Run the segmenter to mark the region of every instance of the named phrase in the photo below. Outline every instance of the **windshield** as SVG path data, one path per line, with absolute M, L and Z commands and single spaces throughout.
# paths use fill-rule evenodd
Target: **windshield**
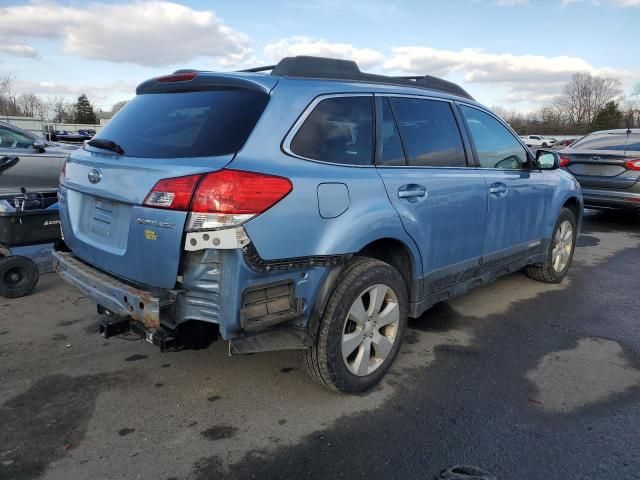
M 224 89 L 212 91 L 150 94 L 138 95 L 123 108 L 93 139 L 108 140 L 120 146 L 128 156 L 151 158 L 167 158 L 216 156 L 234 153 L 241 149 L 253 129 L 264 109 L 269 98 L 267 93 L 241 89 Z

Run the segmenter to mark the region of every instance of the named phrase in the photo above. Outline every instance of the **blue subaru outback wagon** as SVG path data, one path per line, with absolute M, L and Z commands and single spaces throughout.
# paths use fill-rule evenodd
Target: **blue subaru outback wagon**
M 539 151 L 536 159 L 511 128 L 456 85 L 434 77 L 391 77 L 362 73 L 354 62 L 311 57 L 284 58 L 278 65 L 242 72 L 220 73 L 184 70 L 141 83 L 134 98 L 86 146 L 70 155 L 60 175 L 60 211 L 64 241 L 55 248 L 54 263 L 61 276 L 95 301 L 104 317 L 100 330 L 105 337 L 133 331 L 165 350 L 179 349 L 185 333 L 216 331 L 229 342 L 230 354 L 300 348 L 305 367 L 313 378 L 328 388 L 350 393 L 365 391 L 381 379 L 398 353 L 409 317 L 418 317 L 432 305 L 524 267 L 531 278 L 545 282 L 561 282 L 570 265 L 581 221 L 582 199 L 578 182 L 560 168 L 556 153 Z

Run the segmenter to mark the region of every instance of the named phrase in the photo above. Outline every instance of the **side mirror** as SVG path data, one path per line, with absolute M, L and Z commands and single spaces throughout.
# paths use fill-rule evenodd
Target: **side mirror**
M 539 169 L 544 170 L 554 170 L 560 168 L 560 158 L 557 152 L 546 150 L 538 150 L 536 153 L 536 163 Z
M 36 139 L 33 144 L 33 148 L 41 153 L 42 153 L 45 151 L 45 147 L 46 145 L 43 139 Z

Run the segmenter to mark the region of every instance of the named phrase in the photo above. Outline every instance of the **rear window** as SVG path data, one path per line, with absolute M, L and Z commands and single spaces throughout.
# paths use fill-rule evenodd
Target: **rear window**
M 373 125 L 372 96 L 357 96 L 355 97 L 336 97 L 323 100 L 319 103 L 308 117 L 295 135 L 290 146 L 291 151 L 297 155 L 305 158 L 327 162 L 351 165 L 368 165 L 372 164 L 373 142 Z
M 592 150 L 612 150 L 625 151 L 627 148 L 627 135 L 623 133 L 621 134 L 592 134 L 584 137 L 571 145 L 571 149 Z
M 266 93 L 240 89 L 224 89 L 214 91 L 148 94 L 138 95 L 125 106 L 94 138 L 114 141 L 122 148 L 127 156 L 150 158 L 176 158 L 224 155 L 234 153 L 242 148 L 265 108 L 269 97 Z

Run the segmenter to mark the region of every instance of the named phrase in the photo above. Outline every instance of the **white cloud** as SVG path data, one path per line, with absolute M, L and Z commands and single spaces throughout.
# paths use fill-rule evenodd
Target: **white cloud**
M 319 40 L 313 39 L 303 36 L 293 36 L 295 37 L 284 38 L 276 42 L 268 44 L 264 48 L 265 55 L 272 61 L 276 62 L 284 57 L 302 55 L 309 55 L 347 59 L 356 61 L 363 70 L 380 64 L 384 59 L 384 55 L 380 52 L 372 49 L 364 48 L 357 48 L 350 44 L 346 43 L 332 43 L 325 40 Z
M 613 3 L 621 7 L 640 7 L 640 0 L 613 0 Z
M 62 40 L 65 53 L 77 55 L 84 58 L 133 63 L 148 66 L 159 66 L 186 62 L 197 57 L 208 57 L 222 64 L 240 63 L 251 54 L 248 36 L 223 24 L 212 11 L 194 9 L 173 2 L 154 0 L 139 0 L 129 5 L 104 3 L 75 4 L 69 7 L 54 1 L 35 1 L 30 4 L 0 8 L 0 31 L 5 38 L 43 37 Z
M 0 52 L 6 53 L 12 55 L 17 56 L 34 58 L 38 57 L 38 52 L 33 48 L 27 45 L 21 44 L 16 44 L 8 43 L 5 39 L 0 38 Z
M 516 6 L 529 5 L 531 1 L 527 0 L 497 0 L 496 3 L 500 6 Z
M 532 101 L 543 102 L 560 93 L 562 87 L 574 73 L 585 72 L 595 75 L 616 77 L 624 81 L 630 77 L 630 72 L 595 67 L 582 58 L 566 56 L 515 55 L 508 53 L 489 53 L 479 49 L 445 50 L 417 46 L 393 47 L 391 56 L 384 63 L 384 70 L 413 74 L 427 74 L 446 77 L 452 75 L 461 76 L 465 83 L 478 83 L 496 85 L 507 89 L 507 101 Z

